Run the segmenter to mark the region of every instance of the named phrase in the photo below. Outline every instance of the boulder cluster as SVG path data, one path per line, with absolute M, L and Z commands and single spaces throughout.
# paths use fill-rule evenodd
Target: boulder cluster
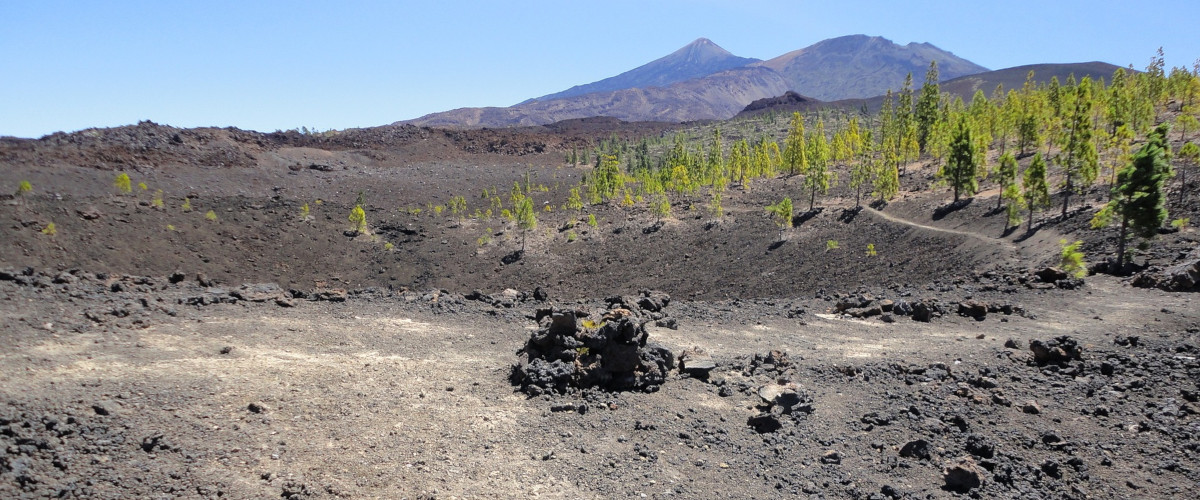
M 675 356 L 670 350 L 650 342 L 646 325 L 652 322 L 671 324 L 663 310 L 670 303 L 670 297 L 662 292 L 644 291 L 635 297 L 612 297 L 606 300 L 609 308 L 598 315 L 584 310 L 563 310 L 551 307 L 539 310 L 536 315 L 539 327 L 517 354 L 519 359 L 512 369 L 512 382 L 531 397 L 548 393 L 564 394 L 582 389 L 627 390 L 655 391 L 665 380 L 668 374 L 675 366 Z

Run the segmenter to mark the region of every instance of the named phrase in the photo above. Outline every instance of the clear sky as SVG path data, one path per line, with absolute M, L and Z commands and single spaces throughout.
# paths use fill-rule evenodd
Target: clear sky
M 928 42 L 993 70 L 1032 63 L 1101 61 L 1144 68 L 1158 47 L 1164 47 L 1167 65 L 1191 67 L 1200 54 L 1200 0 L 1168 0 L 1144 3 L 1126 0 L 782 1 L 569 0 L 484 2 L 173 0 L 121 1 L 0 0 L 0 135 L 36 137 L 56 131 L 131 124 L 144 119 L 177 126 L 231 126 L 262 131 L 306 127 L 323 130 L 380 125 L 458 107 L 507 105 L 618 74 L 667 54 L 697 38 L 706 37 L 738 56 L 768 59 L 827 38 L 851 34 L 879 35 L 899 43 Z

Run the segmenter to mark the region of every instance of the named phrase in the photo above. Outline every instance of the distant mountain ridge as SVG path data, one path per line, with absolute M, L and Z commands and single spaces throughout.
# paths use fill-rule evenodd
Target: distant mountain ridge
M 912 43 L 902 46 L 880 37 L 852 35 L 822 41 L 805 48 L 765 61 L 733 55 L 706 38 L 701 38 L 668 55 L 613 77 L 533 99 L 505 108 L 462 108 L 428 115 L 398 123 L 443 127 L 500 127 L 546 124 L 561 120 L 597 116 L 608 116 L 630 121 L 681 121 L 730 118 L 755 100 L 778 96 L 789 90 L 821 100 L 831 100 L 878 95 L 890 88 L 900 88 L 907 73 L 914 73 L 914 81 L 921 82 L 930 61 L 937 60 L 942 77 L 947 79 L 988 70 L 927 43 Z
M 803 95 L 825 101 L 878 96 L 890 89 L 899 89 L 908 73 L 913 74 L 914 86 L 920 86 L 930 63 L 936 59 L 941 80 L 989 71 L 985 68 L 927 43 L 912 43 L 902 46 L 880 37 L 870 37 L 863 35 L 851 35 L 822 41 L 811 46 L 756 64 L 779 72 L 789 82 L 791 89 Z
M 583 85 L 578 85 L 560 92 L 532 99 L 534 101 L 544 101 L 582 95 L 590 93 L 649 87 L 663 87 L 680 82 L 759 62 L 761 60 L 735 56 L 706 38 L 699 38 L 671 54 L 613 77 Z
M 1022 87 L 1030 72 L 1034 72 L 1034 83 L 1045 84 L 1056 78 L 1065 85 L 1072 75 L 1078 80 L 1088 77 L 1094 80 L 1103 79 L 1107 82 L 1120 66 L 1102 62 L 1043 64 L 1026 65 L 974 74 L 941 81 L 938 86 L 940 92 L 959 97 L 969 103 L 976 91 L 982 91 L 987 98 L 992 98 L 997 85 L 1001 85 L 1005 94 L 1009 90 L 1018 90 Z M 843 99 L 832 101 L 821 101 L 798 95 L 790 91 L 784 95 L 753 101 L 735 116 L 745 117 L 768 113 L 790 113 L 794 111 L 804 112 L 817 108 L 834 108 L 852 111 L 864 108 L 873 112 L 880 109 L 885 96 L 879 95 L 866 98 Z M 923 82 L 918 81 L 914 84 L 918 89 Z M 899 87 L 890 90 L 898 91 Z

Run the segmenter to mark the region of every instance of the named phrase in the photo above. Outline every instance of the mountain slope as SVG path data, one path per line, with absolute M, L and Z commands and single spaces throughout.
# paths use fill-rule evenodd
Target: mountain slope
M 404 123 L 434 127 L 502 127 L 546 124 L 568 119 L 596 116 L 606 116 L 628 121 L 659 121 L 676 122 L 709 119 L 723 119 L 734 115 L 750 102 L 784 93 L 787 89 L 786 82 L 775 72 L 766 68 L 742 67 L 664 87 L 633 88 L 541 101 L 532 101 L 505 108 L 463 108 L 424 116 Z
M 564 91 L 536 98 L 535 101 L 544 101 L 576 96 L 590 93 L 620 90 L 632 88 L 661 87 L 739 67 L 761 61 L 757 59 L 735 56 L 706 38 L 699 38 L 671 54 L 613 77 L 587 84 L 575 86 Z
M 1116 70 L 1121 67 L 1112 64 L 1094 61 L 1083 63 L 1049 64 L 1037 64 L 1020 66 L 959 77 L 943 81 L 939 86 L 941 91 L 960 96 L 968 102 L 976 90 L 982 90 L 989 98 L 998 84 L 1003 85 L 1004 89 L 1020 89 L 1024 83 L 1030 70 L 1034 72 L 1034 82 L 1047 83 L 1054 77 L 1058 78 L 1061 84 L 1065 84 L 1070 76 L 1074 75 L 1077 81 L 1088 75 L 1094 80 L 1101 78 L 1109 81 Z
M 914 86 L 920 85 L 931 60 L 937 61 L 941 79 L 950 79 L 970 74 L 983 72 L 987 69 L 927 43 L 912 43 L 902 46 L 884 38 L 852 35 L 825 40 L 808 47 L 756 64 L 779 72 L 788 82 L 791 89 L 803 95 L 826 101 L 855 98 L 865 98 L 883 94 L 889 89 L 900 89 L 908 72 L 913 74 Z
M 1044 85 L 1056 76 L 1063 85 L 1072 74 L 1078 81 L 1087 75 L 1094 80 L 1102 78 L 1108 81 L 1119 66 L 1102 62 L 1043 64 L 1026 65 L 979 73 L 940 81 L 939 90 L 952 96 L 957 96 L 969 103 L 976 90 L 982 90 L 989 99 L 997 85 L 1002 85 L 1005 93 L 1011 89 L 1020 90 L 1030 71 L 1034 72 L 1033 82 Z M 789 113 L 795 111 L 806 112 L 815 108 L 840 109 L 851 111 L 865 108 L 872 112 L 880 110 L 884 96 L 878 95 L 867 98 L 844 99 L 833 101 L 817 101 L 789 92 L 783 95 L 754 101 L 737 114 L 735 118 L 743 118 L 766 113 Z M 898 86 L 890 90 L 898 91 Z

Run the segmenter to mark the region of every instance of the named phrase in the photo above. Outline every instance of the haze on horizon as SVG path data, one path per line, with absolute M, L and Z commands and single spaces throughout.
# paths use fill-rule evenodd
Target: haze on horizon
M 737 56 L 767 59 L 834 37 L 853 34 L 880 36 L 900 44 L 927 42 L 992 70 L 1027 64 L 1102 61 L 1141 69 L 1162 46 L 1168 67 L 1191 67 L 1200 55 L 1200 41 L 1188 23 L 1164 22 L 1138 30 L 1136 19 L 1200 19 L 1200 4 L 1183 0 L 1156 3 L 1162 16 L 1148 16 L 1145 7 L 1124 2 L 1014 2 L 983 4 L 942 1 L 908 2 L 903 9 L 885 8 L 872 1 L 849 1 L 830 6 L 822 2 L 753 1 L 746 5 L 712 1 L 580 2 L 527 1 L 513 4 L 429 5 L 419 2 L 348 2 L 295 5 L 291 2 L 177 2 L 125 1 L 93 4 L 59 0 L 8 4 L 0 24 L 0 47 L 7 56 L 0 62 L 0 136 L 37 137 L 54 132 L 124 125 L 146 119 L 181 127 L 228 126 L 264 131 L 305 127 L 323 130 L 375 126 L 460 107 L 505 106 L 613 76 L 675 51 L 693 40 L 704 36 Z

